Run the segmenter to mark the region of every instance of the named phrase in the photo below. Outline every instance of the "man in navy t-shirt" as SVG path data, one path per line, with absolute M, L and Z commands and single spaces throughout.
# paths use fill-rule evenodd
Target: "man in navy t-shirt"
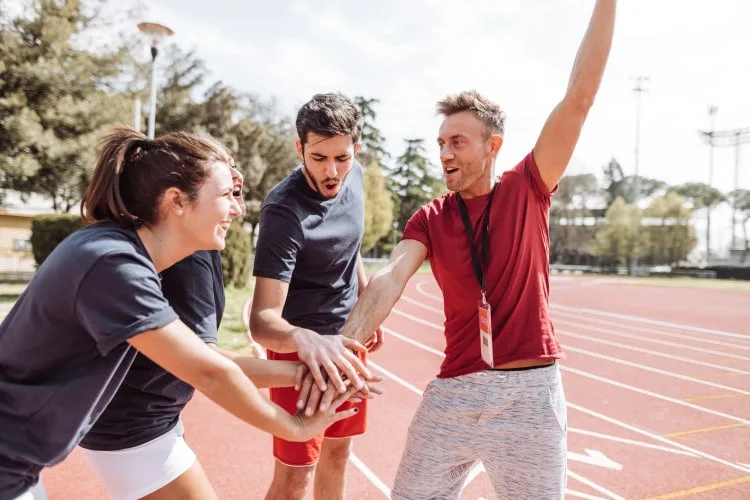
M 329 381 L 341 387 L 340 370 L 357 385 L 361 382 L 358 373 L 370 377 L 364 364 L 366 348 L 338 334 L 367 280 L 359 253 L 364 229 L 364 204 L 363 167 L 353 159 L 358 150 L 362 126 L 361 114 L 349 100 L 339 94 L 323 94 L 315 96 L 300 109 L 297 118 L 297 149 L 303 163 L 270 192 L 262 206 L 253 272 L 257 279 L 251 315 L 251 329 L 256 340 L 267 348 L 269 359 L 302 360 L 307 364 L 320 389 Z M 366 399 L 357 404 L 360 413 L 331 427 L 322 435 L 305 443 L 293 443 L 274 437 L 273 450 L 276 461 L 275 473 L 267 498 L 303 498 L 315 472 L 315 498 L 343 498 L 345 471 L 353 436 L 365 433 L 366 424 Z M 296 413 L 300 392 L 291 387 L 270 390 L 271 399 L 291 413 Z M 383 335 L 378 330 L 373 347 L 379 347 Z

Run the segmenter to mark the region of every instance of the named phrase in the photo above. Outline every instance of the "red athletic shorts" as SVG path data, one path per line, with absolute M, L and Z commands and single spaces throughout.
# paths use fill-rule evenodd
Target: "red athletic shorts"
M 364 434 L 366 430 L 367 399 L 363 399 L 360 403 L 355 404 L 348 401 L 342 404 L 338 409 L 339 411 L 355 407 L 359 408 L 358 413 L 331 425 L 325 432 L 306 442 L 290 442 L 274 436 L 273 441 L 273 454 L 281 462 L 290 466 L 306 466 L 316 464 L 319 456 L 322 444 L 324 438 L 344 438 Z M 299 394 L 293 386 L 281 388 L 270 388 L 270 399 L 291 414 L 297 414 L 296 404 Z M 299 360 L 296 353 L 277 353 L 267 349 L 267 359 L 272 360 Z M 366 363 L 367 357 L 366 353 L 358 353 L 359 357 Z

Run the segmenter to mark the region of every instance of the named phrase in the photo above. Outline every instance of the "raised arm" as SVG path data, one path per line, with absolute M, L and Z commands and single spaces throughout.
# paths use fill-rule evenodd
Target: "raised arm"
M 552 111 L 545 124 L 534 148 L 534 157 L 538 166 L 542 179 L 551 191 L 565 172 L 579 139 L 581 131 L 599 88 L 609 55 L 613 36 L 617 0 L 597 0 L 586 32 L 578 51 L 570 77 L 567 90 L 563 98 Z
M 388 263 L 373 275 L 364 291 L 360 296 L 340 333 L 344 336 L 363 342 L 382 324 L 401 295 L 408 281 L 423 263 L 427 255 L 427 248 L 421 243 L 415 240 L 406 239 L 401 241 L 394 249 Z

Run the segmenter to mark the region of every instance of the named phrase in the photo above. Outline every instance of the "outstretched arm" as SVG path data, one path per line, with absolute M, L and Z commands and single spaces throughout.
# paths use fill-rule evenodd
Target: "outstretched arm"
M 548 118 L 534 148 L 534 157 L 544 182 L 551 191 L 564 173 L 579 139 L 581 131 L 599 88 L 609 55 L 613 36 L 617 0 L 597 0 L 584 38 L 579 48 L 571 74 L 567 90 L 563 98 L 554 109 Z
M 373 275 L 366 288 L 360 296 L 340 333 L 341 335 L 363 342 L 382 324 L 401 295 L 408 281 L 426 259 L 427 249 L 423 244 L 415 240 L 402 240 L 395 248 L 388 263 Z

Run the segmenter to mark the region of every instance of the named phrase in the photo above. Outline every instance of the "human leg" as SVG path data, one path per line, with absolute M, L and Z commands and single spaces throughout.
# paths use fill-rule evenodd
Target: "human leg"
M 429 384 L 409 427 L 406 445 L 401 458 L 392 490 L 392 500 L 438 499 L 457 499 L 465 485 L 468 475 L 477 464 L 478 458 L 472 447 L 472 439 L 476 430 L 476 423 L 482 408 L 484 396 L 466 389 L 461 376 L 453 379 L 438 379 Z
M 499 499 L 531 498 L 562 499 L 565 491 L 567 472 L 567 421 L 565 397 L 558 364 L 546 367 L 520 371 L 485 371 L 477 375 L 477 383 L 485 387 L 488 395 L 486 408 L 479 421 L 481 439 L 477 439 L 477 451 Z

